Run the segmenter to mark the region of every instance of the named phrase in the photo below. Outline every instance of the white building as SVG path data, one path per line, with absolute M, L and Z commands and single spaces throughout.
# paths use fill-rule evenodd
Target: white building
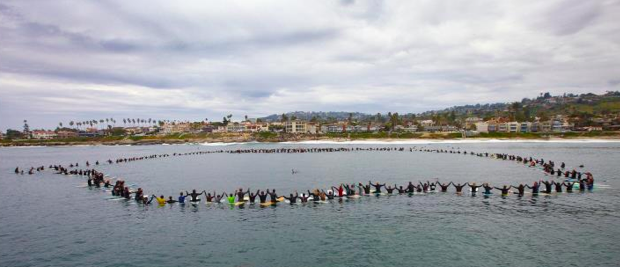
M 54 131 L 42 130 L 34 130 L 30 133 L 32 133 L 32 138 L 35 139 L 53 139 L 57 137 L 57 135 Z
M 434 126 L 434 124 L 433 120 L 423 120 L 419 122 L 421 126 L 426 127 Z
M 306 133 L 307 131 L 307 123 L 302 121 L 296 120 L 294 121 L 288 121 L 284 124 L 285 132 L 290 133 Z
M 476 122 L 475 124 L 476 130 L 477 132 L 484 133 L 488 133 L 489 131 L 489 124 L 486 122 Z

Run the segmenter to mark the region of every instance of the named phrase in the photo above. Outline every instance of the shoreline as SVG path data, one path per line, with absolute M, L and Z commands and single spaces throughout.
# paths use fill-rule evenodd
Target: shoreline
M 254 143 L 259 144 L 421 144 L 444 143 L 488 143 L 529 142 L 556 143 L 567 142 L 583 143 L 588 142 L 593 143 L 620 142 L 620 135 L 614 135 L 612 136 L 605 136 L 589 137 L 585 136 L 567 137 L 541 137 L 537 138 L 525 137 L 479 137 L 457 138 L 359 138 L 329 137 L 323 136 L 311 138 L 306 137 L 300 138 L 283 138 L 273 139 L 249 138 L 245 136 L 210 138 L 190 138 L 178 139 L 156 138 L 134 140 L 127 138 L 119 140 L 95 140 L 73 141 L 51 140 L 36 140 L 5 142 L 0 143 L 0 147 L 37 147 L 60 146 L 115 146 L 164 145 L 197 144 L 217 146 L 218 145 L 228 145 Z

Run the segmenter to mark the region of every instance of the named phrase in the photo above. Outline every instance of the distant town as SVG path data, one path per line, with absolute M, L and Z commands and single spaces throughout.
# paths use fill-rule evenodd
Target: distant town
M 41 129 L 31 125 L 25 119 L 22 129 L 9 129 L 4 133 L 0 133 L 2 144 L 7 145 L 40 141 L 95 141 L 142 140 L 204 138 L 219 138 L 239 136 L 253 140 L 274 141 L 293 140 L 308 138 L 452 138 L 485 137 L 516 137 L 577 136 L 616 136 L 620 130 L 620 92 L 608 92 L 602 95 L 590 94 L 553 96 L 548 93 L 541 93 L 538 97 L 531 99 L 526 98 L 519 102 L 460 106 L 438 111 L 429 111 L 415 114 L 379 113 L 373 115 L 369 114 L 344 112 L 295 112 L 258 118 L 249 118 L 246 114 L 237 122 L 232 114 L 217 120 L 205 119 L 201 121 L 163 120 L 138 118 L 109 118 L 78 121 L 59 122 L 55 129 Z

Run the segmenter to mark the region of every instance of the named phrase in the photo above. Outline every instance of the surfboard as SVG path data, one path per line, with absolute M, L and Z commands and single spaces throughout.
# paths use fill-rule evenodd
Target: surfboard
M 275 205 L 275 202 L 264 202 L 266 203 L 261 203 L 260 206 L 268 206 Z
M 236 203 L 231 203 L 231 205 L 233 205 L 238 206 L 246 204 L 246 202 L 234 202 Z

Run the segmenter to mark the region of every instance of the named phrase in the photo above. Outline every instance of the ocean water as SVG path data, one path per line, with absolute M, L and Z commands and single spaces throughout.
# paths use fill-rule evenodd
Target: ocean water
M 618 266 L 620 262 L 620 178 L 620 142 L 444 142 L 384 143 L 379 142 L 325 143 L 310 142 L 277 144 L 201 144 L 145 146 L 95 146 L 0 148 L 0 266 Z M 229 193 L 240 187 L 254 189 L 276 189 L 280 194 L 347 183 L 374 181 L 403 185 L 410 181 L 488 182 L 495 186 L 532 182 L 541 179 L 553 179 L 537 168 L 529 168 L 515 162 L 458 154 L 386 151 L 286 154 L 211 154 L 160 158 L 121 164 L 104 164 L 104 160 L 125 157 L 230 149 L 275 148 L 282 147 L 423 147 L 433 149 L 457 149 L 478 152 L 500 152 L 563 162 L 571 169 L 583 164 L 583 169 L 593 173 L 598 184 L 607 185 L 590 192 L 517 197 L 456 195 L 453 188 L 447 193 L 377 196 L 319 204 L 291 205 L 282 202 L 275 207 L 214 205 L 139 205 L 131 201 L 108 200 L 109 194 L 99 189 L 84 188 L 84 177 L 57 175 L 48 170 L 32 175 L 14 175 L 13 168 L 57 164 L 84 163 L 98 160 L 103 164 L 94 167 L 112 177 L 120 177 L 150 193 L 176 196 L 181 191 L 194 189 Z

